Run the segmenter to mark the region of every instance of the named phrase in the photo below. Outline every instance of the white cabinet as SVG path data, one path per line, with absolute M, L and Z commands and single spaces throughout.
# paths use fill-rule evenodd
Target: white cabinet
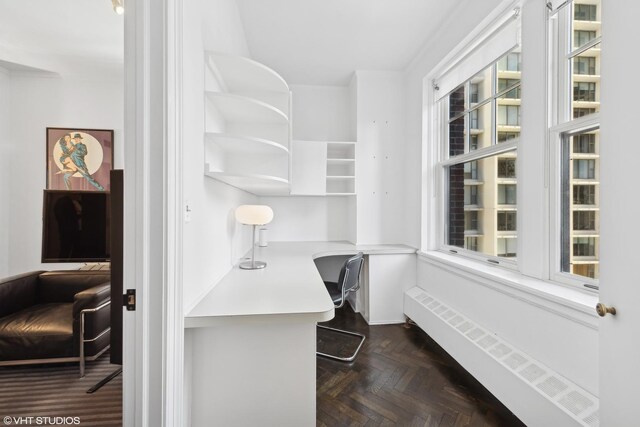
M 290 191 L 289 179 L 291 130 L 290 125 L 291 95 L 287 84 L 277 73 L 263 65 L 247 58 L 206 51 L 205 82 L 205 175 L 257 195 L 288 195 Z
M 363 310 L 363 315 L 370 325 L 381 324 L 401 323 L 405 321 L 404 310 L 404 292 L 414 286 L 416 282 L 416 255 L 412 254 L 400 254 L 368 255 L 367 264 L 368 268 L 364 271 L 365 275 L 365 286 L 361 289 L 364 300 L 361 304 L 357 304 L 359 309 Z
M 326 179 L 327 143 L 319 141 L 292 141 L 292 172 L 291 195 L 324 195 L 326 191 Z

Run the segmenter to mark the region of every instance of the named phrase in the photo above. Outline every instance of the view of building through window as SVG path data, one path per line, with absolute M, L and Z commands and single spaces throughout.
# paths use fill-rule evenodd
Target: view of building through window
M 563 191 L 564 197 L 562 219 L 562 271 L 596 279 L 599 275 L 599 156 L 600 134 L 597 128 L 570 134 L 564 138 L 563 173 Z M 571 100 L 571 115 L 574 119 L 598 112 L 600 107 L 600 57 L 601 13 L 600 0 L 581 0 L 574 3 L 571 19 L 572 50 L 569 54 L 572 87 Z
M 482 156 L 482 150 L 501 143 L 518 139 L 520 135 L 520 53 L 515 51 L 508 54 L 470 79 L 451 93 L 448 98 L 448 149 L 450 159 L 462 154 L 478 152 L 478 159 L 448 166 L 448 209 L 447 244 L 492 256 L 515 258 L 517 252 L 516 161 L 516 148 L 505 153 Z

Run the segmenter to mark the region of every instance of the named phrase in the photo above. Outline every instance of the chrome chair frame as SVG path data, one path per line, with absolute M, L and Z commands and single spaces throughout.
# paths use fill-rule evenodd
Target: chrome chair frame
M 322 329 L 329 330 L 347 335 L 354 336 L 360 338 L 359 344 L 353 354 L 347 357 L 342 357 L 322 352 L 316 351 L 316 355 L 343 362 L 353 362 L 363 345 L 366 338 L 365 335 L 359 333 L 330 327 L 317 324 L 317 327 Z M 355 292 L 360 289 L 360 277 L 363 265 L 364 265 L 364 258 L 363 258 L 358 269 L 356 284 L 347 290 L 343 284 L 341 291 L 341 299 L 339 304 L 333 306 L 336 308 L 341 308 L 345 305 L 348 294 L 352 292 Z M 358 257 L 363 257 L 362 253 L 358 253 L 357 255 L 348 259 L 345 263 L 345 268 L 348 263 Z M 347 268 L 343 279 L 343 283 L 347 282 L 349 275 L 349 271 Z

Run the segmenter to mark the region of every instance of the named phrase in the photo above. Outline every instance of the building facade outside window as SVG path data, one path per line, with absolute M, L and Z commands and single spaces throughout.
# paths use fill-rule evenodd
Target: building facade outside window
M 557 232 L 551 238 L 557 242 L 558 248 L 555 260 L 558 264 L 556 280 L 597 289 L 599 273 L 599 240 L 600 142 L 599 122 L 600 98 L 601 11 L 601 0 L 574 0 L 559 10 L 551 22 L 558 37 L 553 57 L 557 64 L 557 75 L 552 76 L 557 83 L 558 108 L 551 128 L 552 140 L 559 144 L 553 152 L 557 154 L 559 167 L 556 177 L 559 183 L 555 209 L 560 218 L 560 239 Z
M 440 101 L 439 106 L 447 118 L 445 142 L 447 157 L 451 163 L 444 168 L 447 186 L 445 245 L 492 257 L 515 258 L 517 252 L 516 145 L 520 135 L 520 52 L 514 49 L 460 85 Z M 506 147 L 504 152 L 489 154 L 498 143 Z M 473 156 L 472 160 L 456 161 L 458 156 Z M 508 238 L 498 233 L 508 233 Z

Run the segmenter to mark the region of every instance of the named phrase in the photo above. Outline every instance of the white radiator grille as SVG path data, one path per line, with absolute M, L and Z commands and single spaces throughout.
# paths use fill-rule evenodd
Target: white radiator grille
M 581 424 L 588 427 L 599 427 L 599 421 L 598 410 L 599 402 L 597 398 L 565 378 L 511 346 L 495 334 L 488 332 L 474 322 L 452 308 L 448 307 L 418 287 L 414 287 L 406 292 L 407 296 L 419 302 L 421 306 L 438 316 L 455 331 L 461 334 L 511 371 L 518 375 L 551 402 Z

